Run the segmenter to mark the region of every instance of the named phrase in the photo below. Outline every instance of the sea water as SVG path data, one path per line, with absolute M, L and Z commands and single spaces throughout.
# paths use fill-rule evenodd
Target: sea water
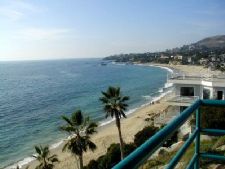
M 101 125 L 107 124 L 111 118 L 105 120 L 105 115 L 103 111 L 103 107 L 99 99 L 101 92 L 107 90 L 108 86 L 120 86 L 123 95 L 127 95 L 131 98 L 128 102 L 129 106 L 127 113 L 133 112 L 136 108 L 155 100 L 165 93 L 171 85 L 166 84 L 168 70 L 157 67 L 138 65 L 114 64 L 109 61 L 106 65 L 102 64 L 100 59 L 73 59 L 69 60 L 41 61 L 0 62 L 0 168 L 11 166 L 10 169 L 17 161 L 20 167 L 33 159 L 29 156 L 33 154 L 35 145 L 50 145 L 54 147 L 58 146 L 61 140 L 68 136 L 59 130 L 59 126 L 64 123 L 61 119 L 61 115 L 65 115 L 69 116 L 75 110 L 80 109 L 93 120 L 97 122 Z

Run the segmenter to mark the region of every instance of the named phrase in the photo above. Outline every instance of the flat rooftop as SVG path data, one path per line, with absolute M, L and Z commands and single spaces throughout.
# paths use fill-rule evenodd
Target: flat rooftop
M 168 76 L 168 82 L 176 84 L 194 84 L 199 85 L 212 86 L 225 87 L 225 74 L 217 75 L 198 74 L 187 74 L 175 73 Z

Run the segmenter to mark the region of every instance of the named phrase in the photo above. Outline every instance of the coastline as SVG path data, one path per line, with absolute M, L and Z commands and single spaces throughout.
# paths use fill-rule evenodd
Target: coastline
M 133 141 L 133 136 L 147 124 L 144 119 L 148 117 L 148 114 L 153 113 L 159 113 L 165 109 L 166 109 L 165 103 L 161 104 L 161 103 L 166 97 L 168 93 L 159 91 L 158 97 L 153 99 L 146 104 L 141 105 L 138 107 L 127 112 L 129 118 L 121 120 L 122 128 L 125 132 L 122 131 L 125 142 L 129 142 Z M 97 143 L 98 151 L 94 152 L 95 153 L 89 152 L 85 153 L 84 164 L 87 164 L 91 159 L 95 159 L 106 152 L 107 147 L 112 143 L 116 143 L 119 141 L 117 135 L 116 127 L 114 126 L 113 119 L 108 120 L 101 123 L 98 129 L 98 133 L 93 136 L 93 141 Z M 149 66 L 158 67 L 166 70 L 171 73 L 174 72 L 197 73 L 201 72 L 202 73 L 207 73 L 210 71 L 198 66 L 171 65 L 161 64 L 136 64 L 142 66 Z M 62 168 L 68 169 L 75 164 L 75 159 L 68 152 L 62 154 L 61 149 L 63 145 L 63 141 L 50 145 L 52 153 L 53 153 L 58 155 L 61 162 L 56 168 Z M 37 161 L 32 161 L 28 163 L 31 169 L 37 165 Z M 26 161 L 21 161 L 17 164 L 21 165 L 23 164 L 22 168 L 25 168 L 28 164 L 24 165 Z M 152 101 L 157 102 L 155 105 L 151 104 Z M 209 72 L 214 74 L 217 72 Z M 135 127 L 133 125 L 135 121 Z M 11 169 L 8 166 L 7 169 Z M 165 82 L 165 87 L 167 87 Z M 107 132 L 110 131 L 110 133 Z M 67 139 L 62 139 L 65 140 Z
M 128 111 L 126 113 L 129 118 L 141 110 L 146 108 L 147 107 L 152 103 L 150 102 L 156 102 L 160 100 L 167 95 L 168 91 L 164 92 L 163 89 L 166 88 L 171 87 L 169 84 L 169 86 L 165 83 L 164 87 L 159 89 L 159 91 L 157 95 L 155 96 L 150 100 L 148 102 Z M 27 157 L 6 167 L 4 168 L 7 169 L 12 169 L 16 168 L 17 164 L 21 169 L 21 167 L 24 168 L 27 166 L 31 166 L 28 168 L 35 168 L 34 166 L 37 164 L 34 158 L 30 156 L 28 157 Z M 63 143 L 69 138 L 64 138 L 55 143 L 51 144 L 50 145 L 51 152 L 53 152 L 57 154 L 61 154 L 61 152 L 57 151 L 62 149 Z M 101 131 L 106 129 L 103 128 L 107 128 L 112 125 L 114 120 L 112 119 L 108 119 L 110 120 L 104 120 L 99 122 L 100 126 L 99 124 L 98 130 Z M 171 73 L 173 70 L 164 66 L 156 66 L 166 70 Z M 139 65 L 142 66 L 146 66 L 146 65 Z M 153 65 L 149 65 L 151 66 L 153 66 Z

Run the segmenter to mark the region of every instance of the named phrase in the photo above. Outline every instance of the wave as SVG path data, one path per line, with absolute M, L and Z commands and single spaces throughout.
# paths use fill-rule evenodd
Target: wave
M 169 88 L 173 86 L 173 83 L 165 83 L 164 88 Z
M 50 149 L 54 149 L 58 147 L 63 144 L 63 142 L 65 139 L 61 140 L 59 142 L 55 143 L 50 146 Z
M 148 65 L 154 67 L 158 67 L 162 69 L 166 69 L 168 72 L 173 73 L 174 71 L 174 70 L 168 67 L 156 65 Z
M 111 62 L 112 64 L 117 65 L 126 65 L 126 63 L 118 62 Z
M 172 90 L 167 90 L 169 91 L 164 92 L 157 96 L 153 97 L 152 102 L 156 102 L 168 94 L 172 92 Z
M 17 162 L 12 165 L 6 167 L 3 169 L 16 169 L 18 165 L 19 168 L 21 168 L 27 165 L 33 161 L 35 160 L 35 158 L 31 156 L 30 156 L 28 157 L 27 157 L 22 160 Z M 58 147 L 63 144 L 64 140 L 67 140 L 65 139 L 61 139 L 60 141 L 55 143 L 51 145 L 50 144 L 50 148 L 49 146 L 50 150 L 54 149 Z M 69 135 L 67 139 L 71 138 L 70 137 Z M 32 155 L 37 155 L 35 154 L 34 154 Z
M 25 165 L 26 165 L 35 160 L 35 158 L 33 157 L 27 157 L 22 160 L 16 163 L 5 168 L 3 169 L 16 169 L 18 165 L 19 169 L 20 168 L 24 166 Z
M 100 125 L 99 126 L 101 127 L 111 123 L 111 122 L 115 121 L 115 118 L 113 118 L 109 120 L 103 120 L 99 122 Z M 139 107 L 132 109 L 124 113 L 127 115 L 134 113 Z M 139 106 L 141 107 L 144 105 Z
M 157 91 L 160 93 L 164 92 L 163 91 L 163 88 L 161 88 Z
M 151 99 L 152 97 L 150 95 L 146 95 L 141 97 L 143 97 L 143 98 L 147 99 Z

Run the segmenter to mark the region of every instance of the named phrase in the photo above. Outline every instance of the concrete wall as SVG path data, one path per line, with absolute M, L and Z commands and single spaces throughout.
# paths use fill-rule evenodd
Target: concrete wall
M 175 95 L 176 95 L 180 96 L 180 88 L 183 87 L 194 87 L 194 96 L 198 96 L 201 99 L 203 99 L 203 90 L 204 88 L 210 90 L 210 99 L 217 99 L 217 91 L 223 91 L 223 100 L 225 100 L 225 88 L 221 87 L 208 87 L 200 85 L 183 84 L 174 84 L 175 88 Z
M 175 94 L 180 96 L 180 88 L 183 87 L 194 87 L 194 96 L 199 96 L 199 98 L 202 98 L 202 94 L 203 96 L 202 91 L 202 86 L 200 85 L 193 85 L 189 84 L 191 85 L 187 84 L 183 85 L 185 84 L 174 84 L 175 88 Z

